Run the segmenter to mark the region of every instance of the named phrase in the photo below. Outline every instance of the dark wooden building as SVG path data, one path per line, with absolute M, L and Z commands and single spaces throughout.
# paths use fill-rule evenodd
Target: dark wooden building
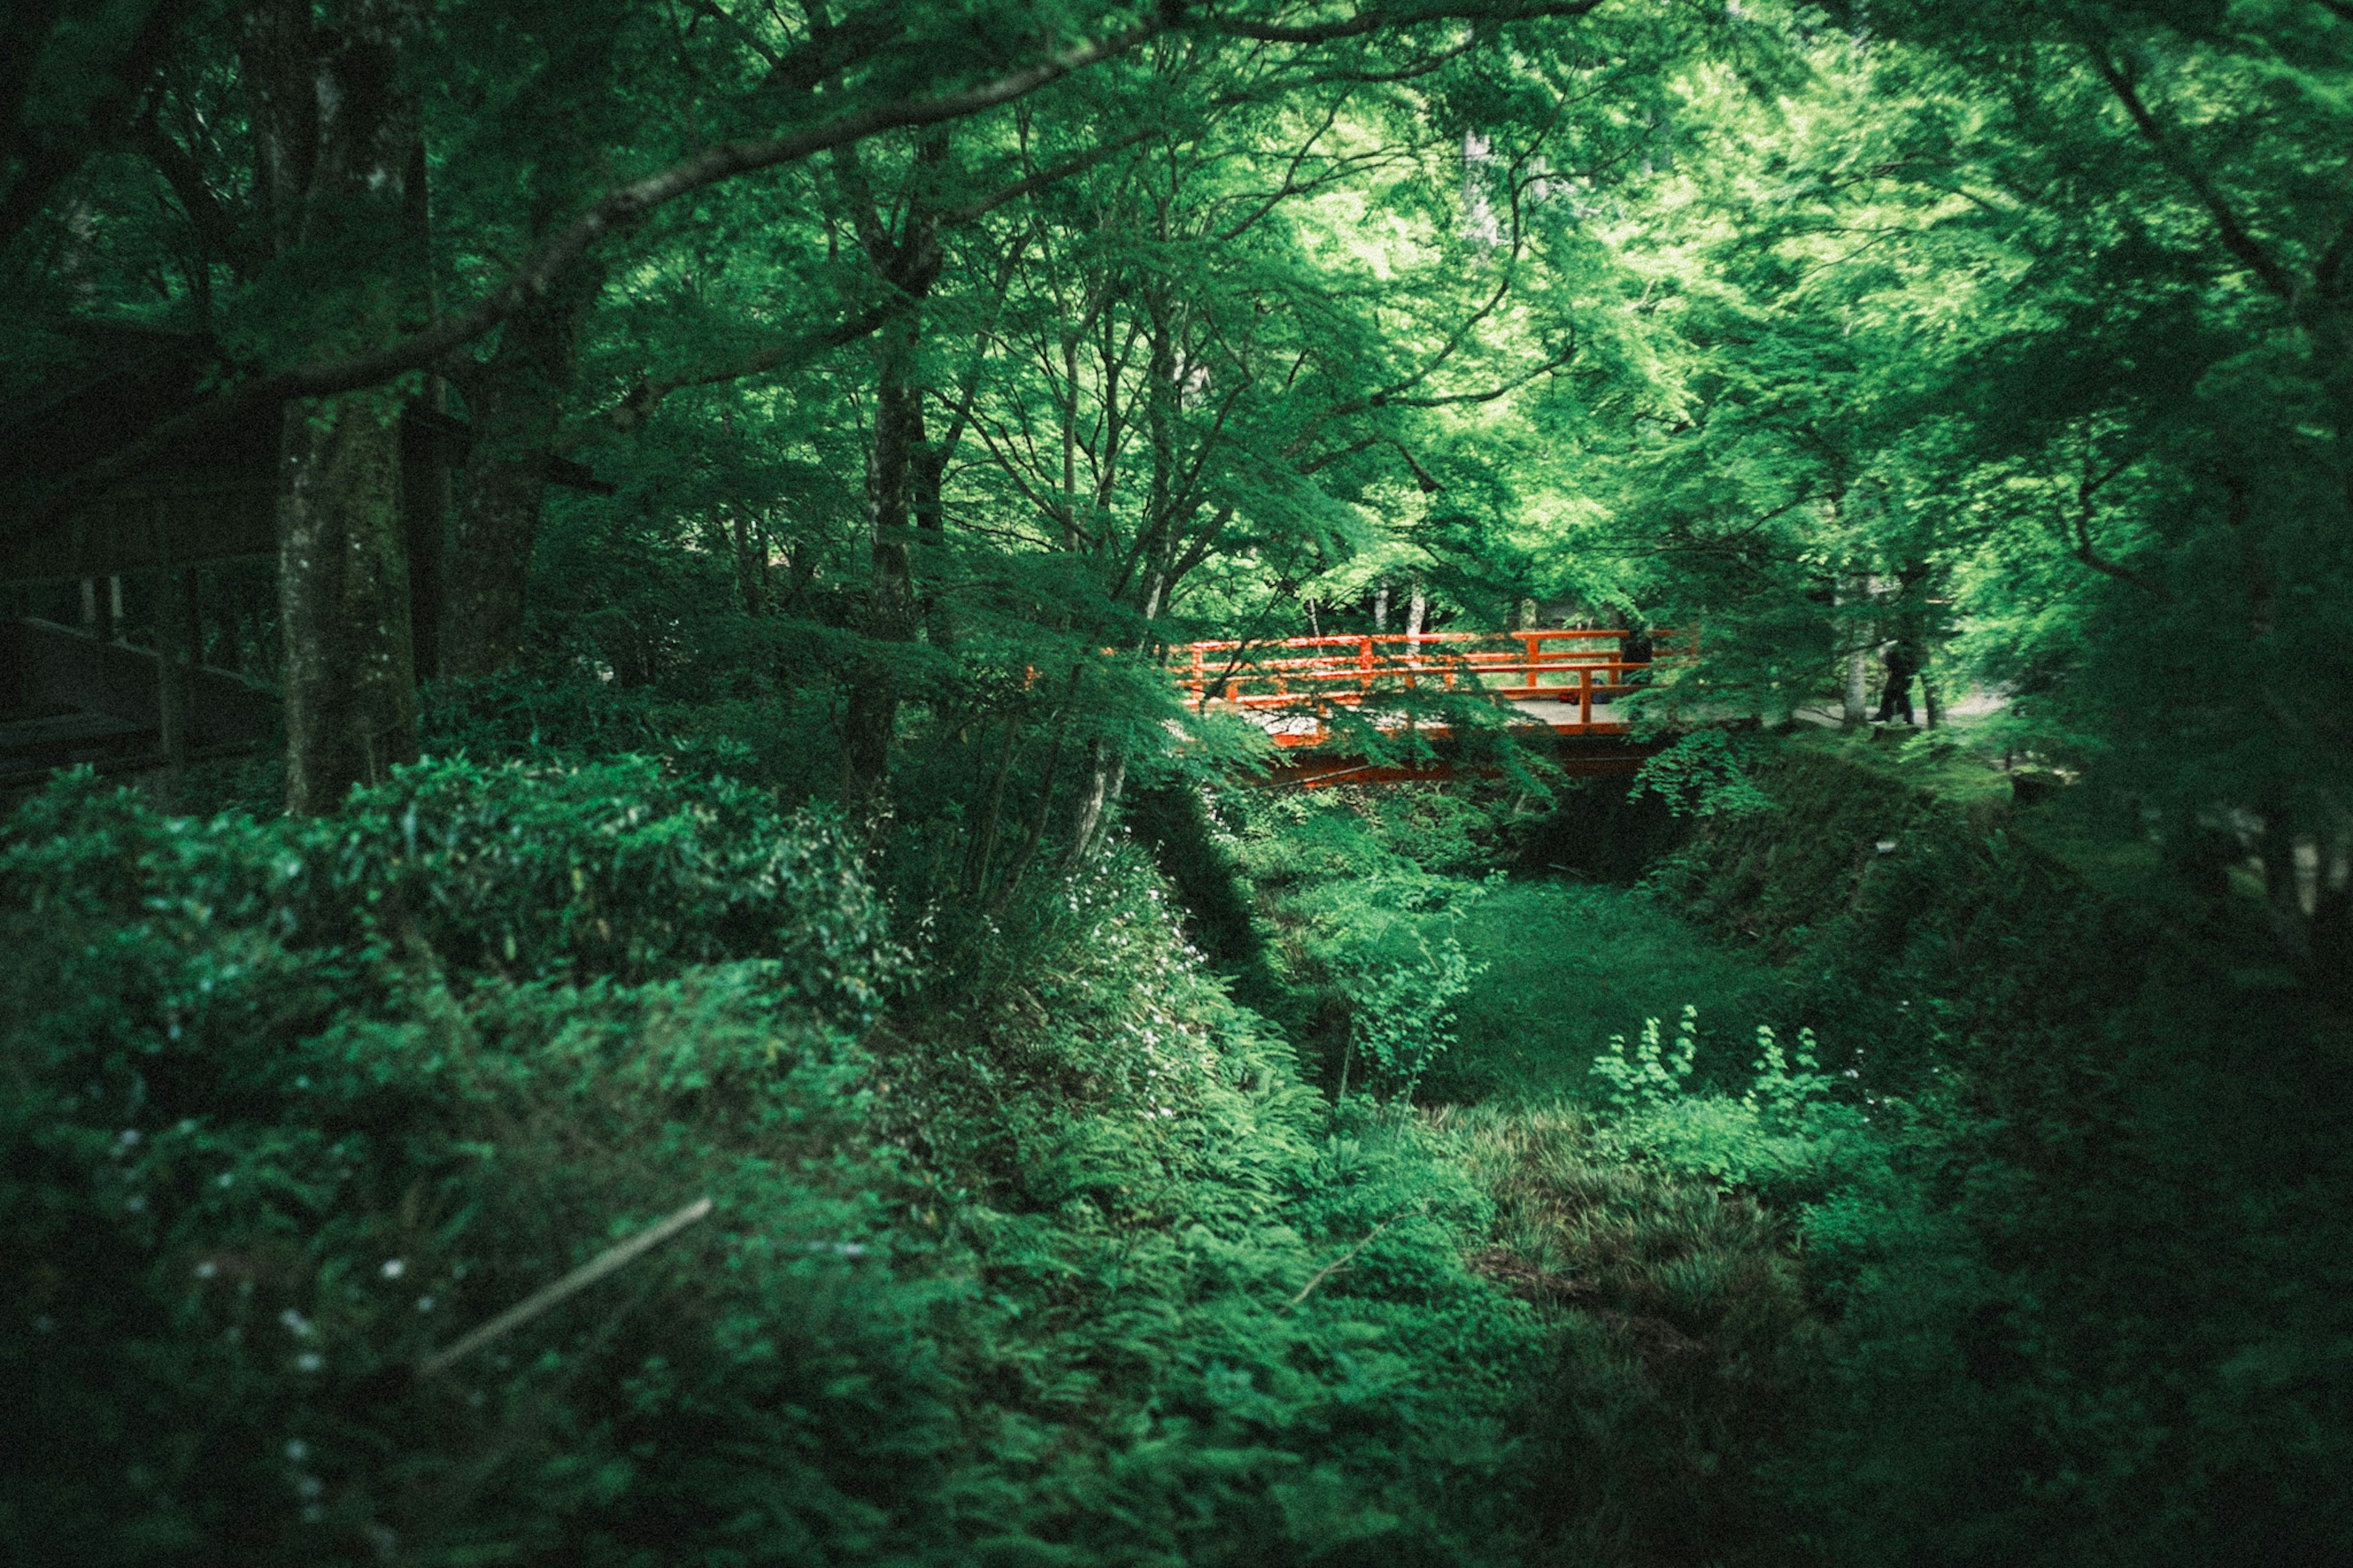
M 56 325 L 62 363 L 0 415 L 0 787 L 36 782 L 56 767 L 83 761 L 126 771 L 251 750 L 277 734 L 276 672 L 237 654 L 253 627 L 275 621 L 275 513 L 280 420 L 259 417 L 168 449 L 132 475 L 63 511 L 44 504 L 62 482 L 199 403 L 233 368 L 208 337 L 132 324 L 75 321 Z M 450 471 L 463 465 L 469 440 L 464 423 L 418 404 L 403 417 L 403 489 L 419 672 L 433 669 Z M 576 463 L 551 461 L 551 482 L 609 493 Z

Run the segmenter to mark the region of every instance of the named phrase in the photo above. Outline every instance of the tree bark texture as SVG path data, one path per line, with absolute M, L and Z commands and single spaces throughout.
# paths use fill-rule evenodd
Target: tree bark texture
M 251 83 L 259 177 L 275 249 L 306 252 L 305 272 L 328 278 L 292 316 L 310 324 L 297 353 L 390 343 L 420 310 L 426 270 L 408 185 L 418 169 L 419 109 L 400 80 L 401 52 L 422 20 L 418 0 L 339 0 L 318 13 L 309 0 L 250 0 L 244 12 L 247 77 Z M 375 781 L 417 752 L 417 700 L 406 541 L 400 502 L 399 402 L 383 389 L 290 403 L 284 413 L 277 509 L 289 809 L 300 815 L 336 810 L 354 785 Z
M 923 440 L 920 390 L 912 376 L 915 333 L 911 321 L 886 328 L 879 351 L 878 391 L 868 473 L 868 502 L 871 574 L 864 634 L 871 642 L 912 643 L 918 625 L 909 533 L 913 504 L 914 455 Z M 853 674 L 845 719 L 844 751 L 847 797 L 858 806 L 878 802 L 885 791 L 901 696 L 898 675 L 887 652 L 867 657 Z
M 1841 725 L 1846 731 L 1859 728 L 1866 721 L 1871 641 L 1864 637 L 1865 623 L 1842 616 L 1837 623 L 1838 635 L 1848 646 L 1843 657 Z M 1839 589 L 1835 603 L 1841 607 L 1870 602 L 1871 595 L 1868 577 L 1859 576 Z
M 893 314 L 874 337 L 878 390 L 867 474 L 871 575 L 862 632 L 871 643 L 904 644 L 916 640 L 921 620 L 913 575 L 910 531 L 920 491 L 932 477 L 919 469 L 926 449 L 918 353 L 922 307 L 945 262 L 927 184 L 945 162 L 948 149 L 945 132 L 934 132 L 919 146 L 898 229 L 886 223 L 854 148 L 840 149 L 833 164 L 863 253 L 881 283 L 895 296 Z M 843 731 L 844 794 L 854 813 L 870 814 L 883 804 L 902 694 L 895 661 L 889 653 L 876 649 L 851 672 Z M 925 510 L 937 516 L 936 494 L 927 497 Z
M 278 515 L 289 809 L 299 815 L 333 811 L 356 784 L 379 782 L 396 763 L 415 759 L 417 748 L 417 718 L 405 541 L 399 509 L 398 404 L 384 394 L 352 394 L 320 406 L 297 405 L 287 413 Z
M 459 384 L 472 430 L 459 485 L 439 626 L 439 673 L 462 678 L 490 676 L 513 667 L 522 651 L 531 558 L 543 510 L 547 468 L 562 403 L 575 377 L 579 335 L 603 284 L 602 269 L 586 265 L 569 273 L 556 291 L 504 323 L 490 359 L 465 371 Z

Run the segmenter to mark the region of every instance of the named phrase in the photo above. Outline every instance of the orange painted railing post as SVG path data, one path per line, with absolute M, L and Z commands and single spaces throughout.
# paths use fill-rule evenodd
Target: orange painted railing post
M 1400 673 L 1405 690 L 1418 690 L 1422 675 L 1436 675 L 1446 692 L 1477 692 L 1494 700 L 1574 703 L 1576 714 L 1553 725 L 1565 733 L 1604 728 L 1618 733 L 1629 727 L 1615 711 L 1606 725 L 1597 726 L 1594 709 L 1632 691 L 1629 678 L 1652 662 L 1683 664 L 1695 656 L 1698 627 L 1683 628 L 1657 647 L 1654 661 L 1630 665 L 1620 657 L 1625 630 L 1584 627 L 1475 632 L 1337 634 L 1264 643 L 1208 641 L 1188 646 L 1181 661 L 1171 648 L 1163 664 L 1168 679 L 1207 705 L 1210 696 L 1209 666 L 1221 663 L 1214 699 L 1244 708 L 1314 712 L 1320 734 L 1333 703 L 1369 704 L 1383 674 Z M 1284 731 L 1283 745 L 1308 744 L 1304 734 Z M 1566 679 L 1547 686 L 1544 676 L 1557 673 Z M 1028 669 L 1024 683 L 1035 687 L 1037 671 Z M 1563 648 L 1547 654 L 1547 645 L 1556 641 Z M 1285 657 L 1251 658 L 1282 651 Z

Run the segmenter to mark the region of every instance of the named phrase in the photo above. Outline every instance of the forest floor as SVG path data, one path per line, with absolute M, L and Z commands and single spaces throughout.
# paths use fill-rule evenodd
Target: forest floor
M 1482 970 L 1457 1005 L 1456 1044 L 1426 1080 L 1421 1097 L 1425 1101 L 1532 1104 L 1580 1099 L 1588 1092 L 1593 1059 L 1613 1034 L 1635 1035 L 1646 1018 L 1674 1019 L 1685 1005 L 1697 1005 L 1712 1034 L 1749 1035 L 1758 1022 L 1774 1022 L 1775 1000 L 1786 982 L 1757 956 L 1714 939 L 1627 889 L 1560 879 L 1517 882 L 1494 889 L 1466 910 L 1457 931 L 1467 955 Z

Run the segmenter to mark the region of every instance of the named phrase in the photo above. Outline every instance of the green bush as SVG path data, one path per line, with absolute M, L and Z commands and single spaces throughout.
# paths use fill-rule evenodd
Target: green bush
M 589 766 L 420 764 L 324 822 L 171 819 L 81 777 L 46 791 L 10 823 L 0 859 L 5 1165 L 0 1201 L 11 1315 L 0 1532 L 33 1560 L 204 1563 L 557 1561 L 1498 1563 L 1518 1552 L 1527 1474 L 1509 1419 L 1543 1343 L 1530 1312 L 1465 1265 L 1489 1223 L 1483 1197 L 1409 1121 L 1331 1116 L 1294 1079 L 1287 1046 L 1200 969 L 1150 871 L 1124 851 L 1004 912 L 1013 929 L 955 973 L 912 974 L 848 846 L 823 819 L 783 815 L 746 787 L 625 761 Z M 665 1246 L 428 1376 L 420 1359 L 696 1197 L 713 1212 Z
M 2261 910 L 2199 902 L 2166 884 L 2149 850 L 2047 807 L 2018 812 L 1978 791 L 1951 805 L 1916 782 L 1944 775 L 1827 742 L 1791 740 L 1763 756 L 1757 778 L 1788 809 L 1776 819 L 1711 818 L 1658 889 L 1662 903 L 1756 942 L 1784 963 L 1868 1124 L 1809 1131 L 1813 1173 L 1787 1160 L 1759 1177 L 1726 1106 L 1651 1142 L 1780 1184 L 1840 1333 L 1820 1424 L 1784 1477 L 1843 1562 L 2196 1563 L 2334 1561 L 2353 1538 L 2352 1310 L 2326 1281 L 2348 1247 L 2346 1100 L 2325 1092 L 2344 1042 L 2344 1020 L 2268 958 Z

